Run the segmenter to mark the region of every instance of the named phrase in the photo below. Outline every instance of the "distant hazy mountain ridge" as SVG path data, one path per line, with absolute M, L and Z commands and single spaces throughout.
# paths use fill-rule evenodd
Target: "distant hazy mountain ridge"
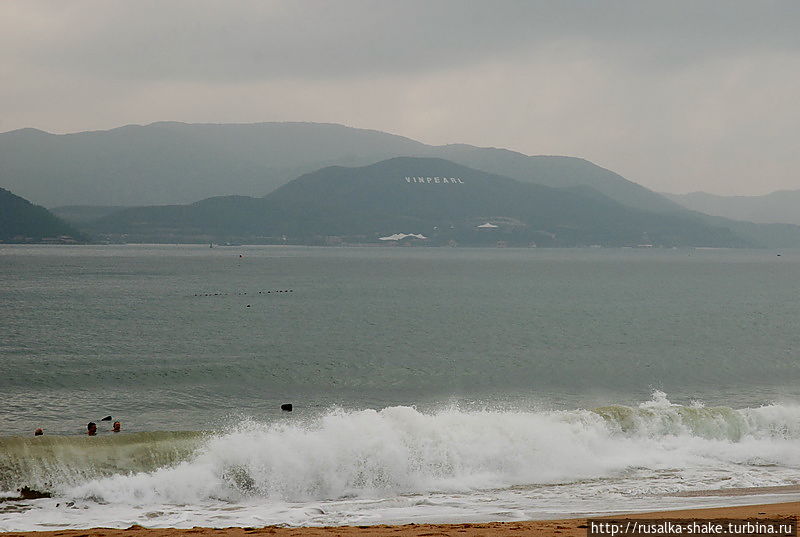
M 83 205 L 75 206 L 60 206 L 51 208 L 50 211 L 58 217 L 68 222 L 78 225 L 91 221 L 127 208 L 124 206 L 105 206 Z
M 680 195 L 670 194 L 663 195 L 689 209 L 712 215 L 758 223 L 784 223 L 800 225 L 800 189 L 790 191 L 779 191 L 761 196 L 722 196 L 699 192 Z
M 705 215 L 700 212 L 759 221 L 790 221 L 788 203 L 783 216 L 771 218 L 694 206 L 674 196 L 698 213 L 584 159 L 555 156 L 528 156 L 511 151 L 458 144 L 432 147 L 397 135 L 330 124 L 302 123 L 203 125 L 166 122 L 101 131 L 56 135 L 29 128 L 0 134 L 0 183 L 37 202 L 55 207 L 55 212 L 76 226 L 98 235 L 116 235 L 114 240 L 172 242 L 215 240 L 316 243 L 343 235 L 354 241 L 375 241 L 380 234 L 426 233 L 430 244 L 448 241 L 472 244 L 511 243 L 521 245 L 662 245 L 800 247 L 800 227 L 784 224 L 762 225 Z
M 38 203 L 51 207 L 66 205 L 145 205 L 186 203 L 221 195 L 263 196 L 298 176 L 332 165 L 361 166 L 400 156 L 439 157 L 486 172 L 553 187 L 588 186 L 626 205 L 645 210 L 672 211 L 680 208 L 662 196 L 582 159 L 569 157 L 528 156 L 507 150 L 463 145 L 430 146 L 397 135 L 330 124 L 302 123 L 215 124 L 190 124 L 163 122 L 144 126 L 128 126 L 110 130 L 56 135 L 33 129 L 24 129 L 0 134 L 0 184 Z
M 460 144 L 434 147 L 432 153 L 436 156 L 477 169 L 513 178 L 525 182 L 531 182 L 556 188 L 573 187 L 590 187 L 625 205 L 644 210 L 663 212 L 680 210 L 681 206 L 652 191 L 613 172 L 581 158 L 562 156 L 528 156 L 504 149 L 488 148 L 481 148 Z

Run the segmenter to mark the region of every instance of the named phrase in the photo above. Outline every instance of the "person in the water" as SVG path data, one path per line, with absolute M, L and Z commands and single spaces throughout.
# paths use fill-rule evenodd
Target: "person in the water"
M 44 434 L 42 428 L 37 428 L 34 433 L 34 436 L 40 436 Z
M 97 431 L 97 427 L 95 423 L 93 422 L 89 422 L 87 426 L 87 434 L 90 436 L 95 436 Z
M 117 433 L 121 431 L 121 423 L 120 421 L 116 421 L 113 423 L 112 432 Z

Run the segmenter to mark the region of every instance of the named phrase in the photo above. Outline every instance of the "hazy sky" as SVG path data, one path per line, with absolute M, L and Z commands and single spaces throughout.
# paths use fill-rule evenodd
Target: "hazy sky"
M 530 154 L 558 154 L 584 157 L 657 191 L 681 192 L 704 190 L 724 194 L 755 194 L 800 187 L 800 8 L 798 0 L 582 1 L 338 1 L 72 0 L 1 0 L 0 5 L 0 132 L 28 126 L 61 133 L 167 120 L 201 122 L 317 121 L 384 130 L 433 144 L 460 142 L 508 148 Z

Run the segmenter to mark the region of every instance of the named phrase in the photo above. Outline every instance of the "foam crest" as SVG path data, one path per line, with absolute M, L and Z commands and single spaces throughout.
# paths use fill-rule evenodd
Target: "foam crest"
M 651 400 L 634 407 L 615 405 L 595 409 L 594 411 L 606 419 L 611 427 L 627 434 L 644 435 L 652 437 L 674 435 L 726 440 L 737 442 L 747 437 L 769 439 L 800 439 L 800 405 L 773 405 L 737 410 L 725 406 L 709 407 L 697 402 L 689 406 L 672 404 L 663 392 L 655 391 Z
M 211 499 L 238 501 L 248 497 L 261 497 L 279 501 L 301 501 L 356 497 L 371 497 L 409 493 L 453 492 L 575 482 L 676 469 L 741 474 L 743 483 L 759 483 L 758 468 L 771 465 L 800 470 L 800 407 L 778 406 L 739 410 L 729 408 L 673 405 L 661 394 L 656 393 L 653 400 L 636 407 L 613 406 L 591 411 L 583 410 L 548 412 L 466 412 L 454 407 L 429 414 L 407 407 L 357 411 L 334 410 L 316 419 L 265 424 L 250 421 L 241 423 L 236 430 L 211 438 L 189 459 L 159 470 L 97 479 L 69 490 L 71 496 L 112 502 L 185 503 Z

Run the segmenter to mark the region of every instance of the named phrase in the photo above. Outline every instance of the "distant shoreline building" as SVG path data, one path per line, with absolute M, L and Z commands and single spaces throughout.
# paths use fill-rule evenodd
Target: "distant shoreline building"
M 421 234 L 414 234 L 396 233 L 391 235 L 383 237 L 379 237 L 378 241 L 383 241 L 384 243 L 405 244 L 409 244 L 413 242 L 419 241 L 423 241 L 429 238 Z

